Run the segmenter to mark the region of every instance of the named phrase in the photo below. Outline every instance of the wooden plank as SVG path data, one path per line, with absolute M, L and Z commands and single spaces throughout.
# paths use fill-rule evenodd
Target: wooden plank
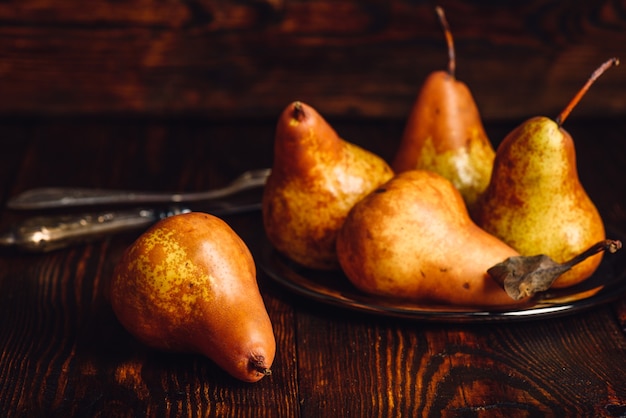
M 95 1 L 88 7 L 75 3 L 44 0 L 12 1 L 0 4 L 0 92 L 0 114 L 24 114 L 67 115 L 105 113 L 109 114 L 192 115 L 209 118 L 274 117 L 293 99 L 308 101 L 327 116 L 348 117 L 404 118 L 426 74 L 444 67 L 447 58 L 443 36 L 430 4 L 401 0 L 386 2 L 329 1 L 239 2 L 129 2 Z M 622 5 L 611 1 L 586 1 L 563 5 L 542 1 L 505 5 L 457 0 L 444 4 L 457 43 L 458 77 L 469 85 L 486 119 L 514 119 L 536 114 L 555 114 L 591 74 L 594 68 L 609 57 L 626 53 L 626 16 Z M 626 114 L 626 71 L 619 67 L 603 75 L 576 110 L 576 117 L 597 116 L 618 116 Z
M 0 410 L 3 416 L 144 416 L 187 416 L 193 412 L 208 417 L 228 416 L 245 417 L 297 416 L 298 406 L 294 357 L 293 308 L 284 302 L 279 291 L 270 289 L 262 293 L 280 344 L 272 377 L 253 385 L 237 381 L 201 355 L 161 353 L 139 343 L 121 327 L 111 309 L 108 297 L 109 280 L 123 251 L 141 231 L 132 231 L 114 237 L 56 252 L 35 255 L 0 249 L 0 378 Z M 192 124 L 149 122 L 72 121 L 58 119 L 21 124 L 13 129 L 11 122 L 0 121 L 0 131 L 11 133 L 11 138 L 0 138 L 0 144 L 12 143 L 12 138 L 27 137 L 21 154 L 13 153 L 2 154 L 2 161 L 16 159 L 4 180 L 18 187 L 46 184 L 85 185 L 124 188 L 201 188 L 222 185 L 243 168 L 221 151 L 220 146 L 241 147 L 242 138 L 235 136 L 226 141 L 207 141 L 207 137 L 237 132 L 242 128 L 217 125 L 214 129 Z M 251 231 L 260 231 L 258 217 L 243 215 L 223 218 L 249 243 L 255 237 Z M 34 213 L 19 213 L 4 209 L 1 218 L 3 228 Z M 251 135 L 242 135 L 244 143 Z
M 21 164 L 23 164 L 26 151 L 31 140 L 33 132 L 27 121 L 16 120 L 9 122 L 0 122 L 0 200 L 3 204 L 12 192 L 11 188 L 14 184 L 16 174 L 19 170 Z
M 318 417 L 322 411 L 332 410 L 336 416 L 347 416 L 354 410 L 371 417 L 404 416 L 475 416 L 490 410 L 490 416 L 607 416 L 604 409 L 618 408 L 626 393 L 622 388 L 613 393 L 604 391 L 605 381 L 624 381 L 616 370 L 626 367 L 623 356 L 615 356 L 615 369 L 601 365 L 602 361 L 590 354 L 594 343 L 604 353 L 624 348 L 624 340 L 603 341 L 599 336 L 613 333 L 623 335 L 617 324 L 605 322 L 606 309 L 580 317 L 518 324 L 495 324 L 484 326 L 456 326 L 448 324 L 436 325 L 363 317 L 301 304 L 305 312 L 298 314 L 298 328 L 309 332 L 299 334 L 298 353 L 301 392 L 308 394 L 301 406 L 303 417 Z M 581 402 L 584 393 L 602 393 L 603 400 L 597 403 Z M 328 315 L 336 319 L 331 323 L 325 320 Z
M 305 300 L 278 286 L 260 271 L 259 284 L 278 340 L 273 375 L 253 385 L 236 381 L 202 356 L 157 352 L 136 341 L 116 320 L 107 298 L 108 280 L 125 247 L 135 238 L 135 232 L 48 254 L 38 255 L 0 251 L 0 410 L 7 416 L 223 416 L 245 417 L 393 416 L 483 415 L 486 411 L 495 416 L 620 416 L 626 403 L 625 310 L 623 301 L 569 317 L 514 324 L 438 324 L 374 317 Z M 1 155 L 7 191 L 17 192 L 40 185 L 74 185 L 110 187 L 198 190 L 224 184 L 242 169 L 270 164 L 273 123 L 267 120 L 254 123 L 190 121 L 81 119 L 29 119 L 19 123 L 0 121 L 0 131 L 8 134 L 0 142 L 26 144 Z M 624 124 L 602 120 L 589 124 L 567 124 L 578 146 L 581 180 L 590 190 L 607 222 L 626 227 L 623 215 L 624 177 L 619 170 L 625 153 Z M 402 123 L 355 121 L 334 124 L 344 136 L 385 156 L 393 154 Z M 262 245 L 259 213 L 234 216 L 227 219 L 255 251 Z M 508 122 L 486 127 L 497 138 L 512 127 Z M 2 211 L 2 227 L 19 215 L 6 209 Z

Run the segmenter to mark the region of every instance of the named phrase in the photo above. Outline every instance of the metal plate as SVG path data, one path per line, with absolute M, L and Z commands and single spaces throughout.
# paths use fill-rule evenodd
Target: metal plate
M 326 272 L 305 268 L 289 260 L 274 250 L 269 242 L 265 242 L 258 261 L 260 267 L 270 278 L 294 292 L 319 302 L 371 314 L 425 321 L 452 322 L 519 321 L 561 316 L 578 312 L 613 301 L 626 293 L 626 250 L 623 249 L 614 254 L 605 254 L 602 263 L 592 276 L 578 285 L 565 289 L 545 292 L 536 296 L 526 305 L 510 309 L 494 310 L 479 310 L 447 305 L 418 304 L 368 295 L 355 288 L 341 271 Z M 624 240 L 624 234 L 607 228 L 607 238 Z

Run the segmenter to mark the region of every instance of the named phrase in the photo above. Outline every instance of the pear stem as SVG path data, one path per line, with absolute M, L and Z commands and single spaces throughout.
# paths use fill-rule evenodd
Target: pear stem
M 272 373 L 271 369 L 267 368 L 260 367 L 256 369 L 256 370 L 265 376 L 269 376 L 273 374 Z
M 595 244 L 586 250 L 582 253 L 574 257 L 568 261 L 562 264 L 565 266 L 571 267 L 598 253 L 603 251 L 607 251 L 610 253 L 614 253 L 622 248 L 622 242 L 618 240 L 614 240 L 606 239 Z
M 305 118 L 305 114 L 304 110 L 300 101 L 296 101 L 295 103 L 294 101 L 293 108 L 292 117 L 299 122 L 300 122 Z
M 437 6 L 435 10 L 438 16 L 440 22 L 444 31 L 444 35 L 447 43 L 448 53 L 449 58 L 448 61 L 448 73 L 451 77 L 455 77 L 456 66 L 455 57 L 455 52 L 453 38 L 451 31 L 444 12 L 443 8 Z
M 555 121 L 559 127 L 563 124 L 565 120 L 587 91 L 594 82 L 598 78 L 610 67 L 619 65 L 619 58 L 613 57 L 608 60 L 595 70 L 585 84 L 556 118 Z
M 578 255 L 563 263 L 558 263 L 546 255 L 524 256 L 518 256 L 510 257 L 488 269 L 488 273 L 495 281 L 501 285 L 509 296 L 515 300 L 519 300 L 533 295 L 538 292 L 547 291 L 553 284 L 557 278 L 577 264 L 598 253 L 604 251 L 614 253 L 622 248 L 622 241 L 606 239 L 593 245 Z

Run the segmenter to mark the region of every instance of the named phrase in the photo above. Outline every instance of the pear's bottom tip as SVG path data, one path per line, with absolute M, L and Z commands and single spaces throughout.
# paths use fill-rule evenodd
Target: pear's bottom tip
M 265 358 L 264 356 L 257 356 L 259 355 L 251 357 L 249 362 L 251 369 L 255 371 L 259 376 L 268 376 L 272 374 L 271 368 L 266 365 Z

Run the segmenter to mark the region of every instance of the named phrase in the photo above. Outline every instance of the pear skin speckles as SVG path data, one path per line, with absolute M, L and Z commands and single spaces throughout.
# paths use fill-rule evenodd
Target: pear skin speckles
M 152 235 L 148 236 L 138 242 L 131 254 L 129 268 L 137 277 L 147 277 L 136 285 L 147 287 L 139 291 L 149 295 L 151 302 L 161 310 L 173 313 L 182 310 L 182 315 L 190 315 L 196 300 L 206 300 L 212 297 L 211 287 L 214 281 L 204 268 L 193 263 L 187 251 L 176 238 L 176 231 L 158 230 Z M 159 263 L 154 260 L 161 260 Z

